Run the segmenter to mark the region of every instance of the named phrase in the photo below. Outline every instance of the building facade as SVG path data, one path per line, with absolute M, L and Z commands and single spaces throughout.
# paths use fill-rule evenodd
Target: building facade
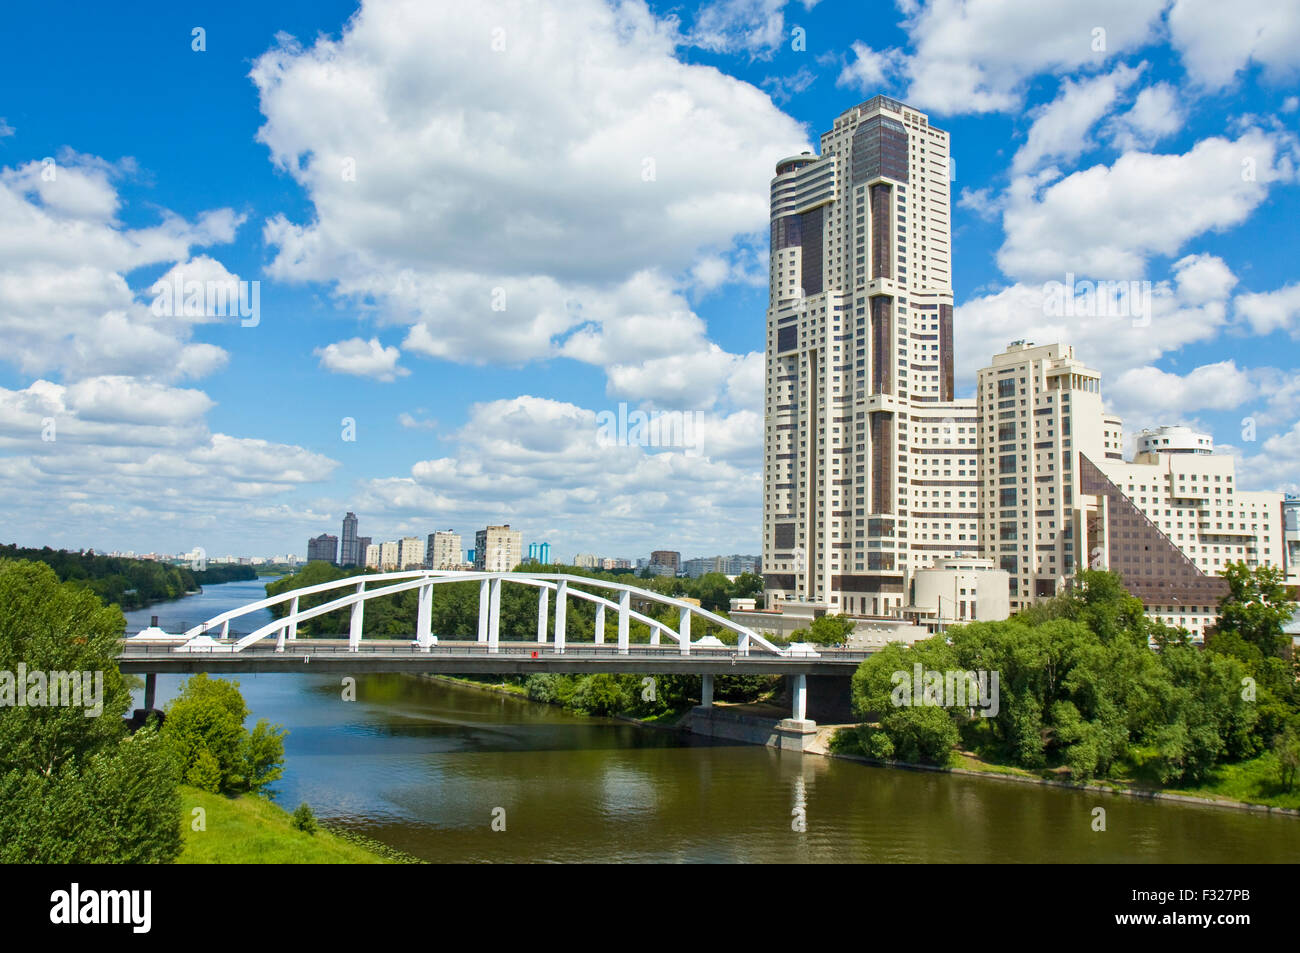
M 364 566 L 367 568 L 373 568 L 377 569 L 381 567 L 381 553 L 382 549 L 381 544 L 367 543 L 364 553 Z
M 398 542 L 398 565 L 400 569 L 417 569 L 424 568 L 426 552 L 424 539 L 414 536 L 402 537 Z
M 358 565 L 361 557 L 357 532 L 358 526 L 358 520 L 355 514 L 350 511 L 345 514 L 342 524 L 341 548 L 339 556 L 340 566 L 349 567 Z
M 490 526 L 476 532 L 474 555 L 474 566 L 477 571 L 496 572 L 509 572 L 516 568 L 522 560 L 522 532 L 510 530 L 509 524 L 495 526 Z
M 1122 421 L 1103 409 L 1100 374 L 1076 358 L 1070 345 L 1014 342 L 978 372 L 974 398 L 954 398 L 948 136 L 908 105 L 879 96 L 840 115 L 820 140 L 820 152 L 781 159 L 771 186 L 770 296 L 766 319 L 766 382 L 762 567 L 767 611 L 816 609 L 872 617 L 951 618 L 936 602 L 955 583 L 958 619 L 965 588 L 967 613 L 1011 612 L 1060 592 L 1080 568 L 1113 568 L 1152 615 L 1200 635 L 1213 619 L 1225 584 L 1218 574 L 1229 561 L 1288 566 L 1281 495 L 1237 490 L 1232 456 L 1216 455 L 1209 435 L 1169 426 L 1138 434 L 1134 459 L 1125 461 Z M 1005 602 L 991 594 L 1003 581 L 1007 587 Z M 1294 555 L 1300 561 L 1300 522 Z
M 458 567 L 462 564 L 461 535 L 451 530 L 433 532 L 427 536 L 426 567 L 437 570 L 450 570 Z
M 307 547 L 307 561 L 324 561 L 332 563 L 336 563 L 338 559 L 338 537 L 328 534 L 322 534 L 317 537 L 309 539 Z
M 958 550 L 961 535 L 973 547 L 980 526 L 977 435 L 974 402 L 954 402 L 948 134 L 930 125 L 927 116 L 898 101 L 879 96 L 840 115 L 821 139 L 821 154 L 795 156 L 779 161 L 771 189 L 770 303 L 767 313 L 765 438 L 762 564 L 769 607 L 784 601 L 822 603 L 836 612 L 891 614 L 904 607 L 911 572 Z
M 650 564 L 671 569 L 674 575 L 681 569 L 681 556 L 679 552 L 673 551 L 664 551 L 652 551 L 650 559 Z

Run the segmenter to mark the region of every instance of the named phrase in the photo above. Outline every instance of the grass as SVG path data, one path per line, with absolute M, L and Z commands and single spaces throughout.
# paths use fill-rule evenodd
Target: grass
M 268 800 L 253 796 L 230 798 L 182 785 L 182 853 L 176 862 L 184 864 L 370 864 L 393 862 L 371 850 L 324 830 L 311 835 L 295 829 L 290 825 L 290 814 Z M 204 809 L 206 831 L 191 830 L 195 807 Z

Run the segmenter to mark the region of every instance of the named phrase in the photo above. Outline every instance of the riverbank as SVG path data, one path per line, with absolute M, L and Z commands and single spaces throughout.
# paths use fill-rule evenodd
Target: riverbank
M 806 753 L 882 767 L 914 771 L 924 771 L 1030 784 L 1087 792 L 1112 794 L 1140 799 L 1192 804 L 1300 818 L 1300 809 L 1261 802 L 1174 789 L 1156 789 L 1137 786 L 1112 779 L 1102 779 L 1081 783 L 1042 777 L 1025 769 L 982 761 L 969 752 L 957 752 L 958 766 L 939 766 L 873 759 L 851 750 L 834 750 L 835 733 L 854 726 L 820 726 L 816 740 Z
M 311 835 L 293 828 L 290 814 L 269 800 L 253 796 L 226 797 L 182 785 L 182 851 L 176 862 L 182 864 L 378 864 L 398 862 L 352 841 L 353 835 L 338 835 L 322 828 Z M 202 819 L 203 830 L 192 829 L 199 815 Z M 202 815 L 195 814 L 196 809 L 202 809 Z

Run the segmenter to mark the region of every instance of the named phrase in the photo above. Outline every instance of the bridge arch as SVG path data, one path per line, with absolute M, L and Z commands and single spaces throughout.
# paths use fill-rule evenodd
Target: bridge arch
M 413 589 L 420 591 L 414 646 L 427 652 L 437 641 L 431 632 L 433 593 L 437 585 L 479 581 L 478 639 L 491 654 L 499 651 L 500 591 L 507 582 L 536 588 L 539 594 L 537 642 L 544 645 L 551 630 L 553 652 L 563 654 L 566 642 L 568 598 L 575 598 L 596 603 L 596 641 L 603 644 L 605 611 L 612 608 L 616 612 L 618 654 L 628 654 L 630 625 L 634 620 L 650 627 L 651 644 L 658 644 L 664 634 L 679 645 L 682 656 L 691 654 L 691 618 L 698 617 L 737 634 L 739 654 L 747 656 L 753 646 L 782 658 L 790 653 L 752 630 L 694 604 L 624 583 L 562 573 L 502 573 L 419 570 L 350 576 L 284 593 L 226 611 L 186 631 L 187 640 L 219 630 L 222 638 L 229 637 L 231 620 L 288 602 L 287 614 L 237 639 L 231 649 L 236 653 L 274 635 L 279 650 L 295 639 L 299 622 L 342 609 L 350 609 L 349 649 L 359 650 L 364 624 L 365 602 Z M 632 598 L 678 609 L 678 624 L 675 628 L 631 608 Z M 336 598 L 309 609 L 300 609 L 301 596 L 349 589 Z M 548 620 L 548 605 L 553 592 L 555 605 L 553 626 Z M 600 595 L 588 589 L 608 590 L 615 598 Z

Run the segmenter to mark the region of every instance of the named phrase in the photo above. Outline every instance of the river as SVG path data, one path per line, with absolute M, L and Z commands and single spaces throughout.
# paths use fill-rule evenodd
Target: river
M 723 743 L 564 712 L 557 708 L 405 674 L 358 676 L 356 701 L 343 701 L 339 677 L 267 674 L 239 678 L 251 714 L 287 727 L 285 770 L 275 800 L 289 810 L 306 800 L 320 817 L 434 862 L 675 862 L 802 863 L 876 862 L 1300 862 L 1300 819 L 949 775 L 881 768 L 760 747 Z M 170 632 L 264 596 L 263 580 L 208 586 L 202 594 L 128 613 L 128 632 L 138 631 L 155 614 Z M 158 676 L 158 704 L 176 695 L 181 678 Z M 1093 831 L 1096 807 L 1105 808 L 1105 831 Z M 504 817 L 505 830 L 493 830 L 493 817 Z

